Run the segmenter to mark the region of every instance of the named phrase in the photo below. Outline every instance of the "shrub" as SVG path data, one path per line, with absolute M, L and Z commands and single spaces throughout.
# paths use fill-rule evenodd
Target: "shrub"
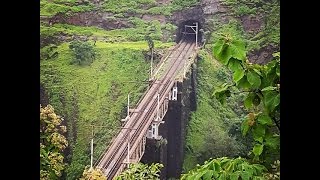
M 84 62 L 90 63 L 94 62 L 93 61 L 96 57 L 96 52 L 92 45 L 87 42 L 84 42 L 77 40 L 70 42 L 69 48 L 73 51 L 74 57 L 72 63 L 78 63 L 79 65 Z

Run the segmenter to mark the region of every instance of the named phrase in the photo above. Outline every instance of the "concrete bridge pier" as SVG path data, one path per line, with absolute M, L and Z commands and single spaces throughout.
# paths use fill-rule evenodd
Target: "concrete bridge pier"
M 157 131 L 155 130 L 161 138 L 147 138 L 145 152 L 141 160 L 142 163 L 146 163 L 150 164 L 156 162 L 158 162 L 164 165 L 164 169 L 162 167 L 160 179 L 179 178 L 182 171 L 182 168 L 184 152 L 186 127 L 188 120 L 189 120 L 190 112 L 195 110 L 196 108 L 196 63 L 191 66 L 191 70 L 187 74 L 185 78 L 177 82 L 175 90 L 171 90 L 171 96 L 168 97 L 168 108 L 162 121 L 165 123 L 158 123 L 156 127 Z M 176 98 L 173 98 L 173 91 L 176 91 Z

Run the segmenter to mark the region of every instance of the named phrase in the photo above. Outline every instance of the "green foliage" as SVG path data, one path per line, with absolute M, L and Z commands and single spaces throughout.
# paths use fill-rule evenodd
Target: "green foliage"
M 219 22 L 212 22 L 213 24 L 209 26 L 213 26 L 215 29 L 212 33 L 209 41 L 207 42 L 210 44 L 214 42 L 216 43 L 221 37 L 221 35 L 229 35 L 229 38 L 231 38 L 230 35 L 232 35 L 232 39 L 235 40 L 237 40 L 241 42 L 244 42 L 245 33 L 242 26 L 240 22 L 235 19 L 230 19 L 227 24 L 222 24 Z
M 127 28 L 111 30 L 107 31 L 101 28 L 95 27 L 85 27 L 77 26 L 66 24 L 55 24 L 52 26 L 40 25 L 40 37 L 43 38 L 61 35 L 68 36 L 85 36 L 89 39 L 94 39 L 103 40 L 106 42 L 114 42 L 137 41 L 143 41 L 145 36 L 148 35 L 154 40 L 165 40 L 163 36 L 165 34 L 173 34 L 176 28 L 177 27 L 169 23 L 165 24 L 166 25 L 161 25 L 159 21 L 155 20 L 154 21 L 146 22 L 140 19 L 141 18 L 132 17 L 128 20 L 136 27 L 132 28 Z
M 150 165 L 139 163 L 135 163 L 137 164 L 130 164 L 129 168 L 116 177 L 115 176 L 115 180 L 137 180 L 135 179 L 144 180 L 159 180 L 160 174 L 160 169 L 164 166 L 161 164 L 157 163 L 153 163 Z
M 105 11 L 115 13 L 128 13 L 149 14 L 156 14 L 169 16 L 175 11 L 180 10 L 184 8 L 190 7 L 198 4 L 200 0 L 174 0 L 166 4 L 161 6 L 157 5 L 155 0 L 139 0 L 135 1 L 119 0 L 108 0 L 103 3 L 103 7 Z
M 263 180 L 263 173 L 268 170 L 262 165 L 258 164 L 253 164 L 249 163 L 246 159 L 239 157 L 235 159 L 230 159 L 226 157 L 221 157 L 223 158 L 219 158 L 207 161 L 203 165 L 199 165 L 194 169 L 185 174 L 182 175 L 181 180 L 193 180 L 208 179 L 236 180 L 241 179 L 245 180 L 254 179 L 258 179 Z
M 164 5 L 163 6 L 159 6 L 153 7 L 147 10 L 146 12 L 154 15 L 161 15 L 170 16 L 172 14 L 173 10 L 174 10 L 172 6 L 168 6 Z
M 233 157 L 240 156 L 245 156 L 250 149 L 251 143 L 251 139 L 245 139 L 241 136 L 241 132 L 239 126 L 241 121 L 237 116 L 241 116 L 245 113 L 239 104 L 244 96 L 241 94 L 232 94 L 226 101 L 224 107 L 219 103 L 217 99 L 211 97 L 212 95 L 212 90 L 219 91 L 219 85 L 232 82 L 231 75 L 227 68 L 222 66 L 215 60 L 211 56 L 207 51 L 201 50 L 199 54 L 199 60 L 197 66 L 197 107 L 196 111 L 191 113 L 191 117 L 186 130 L 186 143 L 185 156 L 183 164 L 183 168 L 184 172 L 193 168 L 199 163 L 202 163 L 206 160 L 212 157 L 215 158 L 225 156 Z
M 183 7 L 184 8 L 193 6 L 199 3 L 201 1 L 199 0 L 173 0 L 172 3 L 174 5 L 179 7 Z
M 245 54 L 244 47 L 238 41 L 234 41 L 228 36 L 222 36 L 220 40 L 215 43 L 213 49 L 214 54 L 217 59 L 226 65 L 231 63 L 234 59 L 238 59 L 237 63 L 240 63 L 242 68 L 237 68 L 233 65 L 229 66 L 234 70 L 236 69 L 243 72 L 243 77 L 238 80 L 236 71 L 233 72 L 234 79 L 238 88 L 244 88 L 250 92 L 247 96 L 244 101 L 245 106 L 250 113 L 243 122 L 241 127 L 243 135 L 245 135 L 249 132 L 251 132 L 255 141 L 255 144 L 252 151 L 254 156 L 254 160 L 259 161 L 259 157 L 263 157 L 261 162 L 266 159 L 265 155 L 272 153 L 279 154 L 279 142 L 276 138 L 280 132 L 279 120 L 280 121 L 279 115 L 280 99 L 280 74 L 279 70 L 280 64 L 280 53 L 274 54 L 275 60 L 263 66 L 250 63 L 238 54 Z M 221 97 L 225 97 L 230 94 L 231 86 L 225 85 L 222 91 L 217 94 L 217 98 L 221 100 Z M 244 81 L 240 80 L 246 78 L 246 86 Z
M 105 176 L 101 170 L 92 168 L 91 170 L 89 167 L 90 166 L 87 166 L 84 171 L 81 178 L 78 180 L 107 180 L 106 176 Z
M 44 60 L 53 59 L 57 57 L 58 56 L 58 52 L 56 50 L 57 46 L 53 44 L 49 44 L 51 45 L 46 46 L 41 49 L 40 50 L 40 60 Z
M 66 127 L 61 125 L 62 119 L 54 113 L 54 108 L 50 105 L 45 106 L 47 107 L 42 108 L 40 104 L 40 179 L 43 180 L 56 179 L 61 176 L 61 174 L 65 167 L 63 160 L 64 159 L 63 155 L 63 151 L 68 145 L 67 141 L 63 134 L 66 132 Z
M 72 41 L 69 46 L 69 47 L 72 51 L 74 56 L 73 62 L 78 63 L 79 65 L 85 62 L 87 62 L 91 63 L 96 59 L 96 55 L 97 55 L 95 50 L 93 46 L 87 42 L 78 41 L 76 40 L 77 41 Z
M 154 5 L 156 1 L 154 0 L 137 0 L 133 1 L 121 0 L 107 0 L 109 1 L 104 1 L 103 6 L 105 11 L 115 13 L 124 13 L 128 12 L 133 13 L 139 13 L 139 11 L 137 10 L 141 9 L 142 6 L 147 5 Z
M 94 9 L 94 5 L 93 4 L 89 2 L 85 4 L 76 4 L 75 1 L 68 1 L 60 0 L 58 1 L 56 0 L 52 2 L 51 0 L 50 2 L 47 0 L 41 0 L 40 3 L 40 15 L 45 16 L 49 16 L 49 17 L 59 14 L 57 13 L 63 14 L 70 15 L 70 13 L 84 12 L 89 11 Z
M 216 42 L 217 38 L 219 32 L 227 32 L 231 33 L 235 37 L 239 38 L 239 34 L 241 38 L 246 44 L 248 51 L 258 50 L 265 46 L 270 45 L 276 47 L 280 45 L 280 0 L 272 0 L 268 1 L 260 0 L 222 0 L 222 4 L 226 5 L 230 11 L 230 15 L 234 15 L 235 17 L 240 18 L 245 17 L 250 19 L 250 18 L 254 17 L 262 23 L 260 30 L 256 32 L 245 32 L 242 25 L 238 19 L 232 18 L 230 20 L 227 24 L 221 22 L 216 18 L 209 21 L 210 23 L 209 27 L 215 30 L 212 34 L 209 43 Z
M 273 161 L 275 162 L 270 166 L 272 167 L 271 172 L 268 172 L 263 174 L 264 178 L 268 179 L 269 180 L 280 180 L 280 162 L 278 159 L 277 161 Z

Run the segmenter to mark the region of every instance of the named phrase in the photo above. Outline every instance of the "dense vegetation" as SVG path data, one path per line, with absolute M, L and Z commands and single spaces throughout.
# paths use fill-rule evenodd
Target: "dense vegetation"
M 123 17 L 127 14 L 133 14 L 131 13 L 142 14 L 155 14 L 166 15 L 168 16 L 172 14 L 172 12 L 198 4 L 200 0 L 174 0 L 170 1 L 166 4 L 159 3 L 155 0 L 137 0 L 133 1 L 123 0 L 111 0 L 103 1 L 102 3 L 96 4 L 88 0 L 79 1 L 75 0 L 69 0 L 71 1 L 63 0 L 55 0 L 51 1 L 45 0 L 40 0 L 40 9 L 41 7 L 40 15 L 45 16 L 53 16 L 59 14 L 63 14 L 70 15 L 81 12 L 86 12 L 96 10 L 114 13 L 116 17 Z
M 280 52 L 274 54 L 274 60 L 265 65 L 250 64 L 246 57 L 246 53 L 245 46 L 243 42 L 232 38 L 231 34 L 223 34 L 218 41 L 214 44 L 213 49 L 214 56 L 223 64 L 227 66 L 232 70 L 234 83 L 229 84 L 225 83 L 220 88 L 215 90 L 213 94 L 222 104 L 226 104 L 226 98 L 231 96 L 234 92 L 232 87 L 235 86 L 245 92 L 249 92 L 244 99 L 244 103 L 245 107 L 249 112 L 241 124 L 241 131 L 244 137 L 250 132 L 254 140 L 254 146 L 249 152 L 249 162 L 240 158 L 234 159 L 220 158 L 207 162 L 183 175 L 181 179 L 198 179 L 202 178 L 207 179 L 262 179 L 280 179 L 280 88 Z
M 278 159 L 280 154 L 279 148 L 280 122 L 280 52 L 274 54 L 274 60 L 265 65 L 250 64 L 246 58 L 246 53 L 244 44 L 240 41 L 234 39 L 228 34 L 227 34 L 214 44 L 213 49 L 215 55 L 223 64 L 228 66 L 233 72 L 233 79 L 236 84 L 224 84 L 222 88 L 215 91 L 214 94 L 221 102 L 224 102 L 226 97 L 230 96 L 232 86 L 236 86 L 244 91 L 249 92 L 244 99 L 244 103 L 245 107 L 249 112 L 245 119 L 242 123 L 241 128 L 242 134 L 245 135 L 250 131 L 252 133 L 255 143 L 252 152 L 253 160 L 263 163 L 268 166 L 274 161 Z
M 227 23 L 223 23 L 216 19 L 210 19 L 208 28 L 213 30 L 212 37 L 207 38 L 211 41 L 208 43 L 212 43 L 219 39 L 219 33 L 228 33 L 232 34 L 236 38 L 240 38 L 246 44 L 248 52 L 260 49 L 267 46 L 278 47 L 279 49 L 280 43 L 280 0 L 273 0 L 269 1 L 259 0 L 222 0 L 221 3 L 225 5 L 230 11 L 229 15 L 232 15 Z M 259 21 L 262 26 L 255 30 L 244 30 L 244 19 L 251 19 Z
M 211 56 L 206 50 L 200 51 L 197 72 L 198 89 L 197 90 L 197 110 L 191 114 L 191 118 L 187 128 L 186 147 L 184 163 L 183 167 L 185 172 L 193 168 L 198 164 L 202 163 L 209 158 L 214 158 L 226 156 L 230 157 L 245 156 L 250 148 L 250 139 L 242 139 L 239 125 L 240 127 L 241 120 L 244 116 L 244 110 L 239 106 L 242 106 L 241 100 L 245 96 L 242 94 L 235 94 L 230 98 L 225 106 L 222 106 L 217 99 L 211 97 L 213 90 L 218 89 L 220 85 L 227 82 L 232 83 L 232 78 L 228 69 L 224 67 Z
M 43 180 L 55 179 L 60 178 L 65 167 L 63 152 L 68 145 L 68 143 L 64 135 L 66 132 L 66 127 L 61 124 L 62 120 L 61 117 L 56 115 L 53 106 L 49 105 L 43 108 L 42 108 L 40 104 L 40 179 Z
M 160 169 L 164 166 L 161 164 L 157 163 L 153 163 L 149 165 L 147 164 L 139 163 L 135 163 L 137 164 L 130 164 L 128 168 L 114 179 L 117 180 L 137 180 L 135 179 L 144 180 L 158 180 L 160 176 Z

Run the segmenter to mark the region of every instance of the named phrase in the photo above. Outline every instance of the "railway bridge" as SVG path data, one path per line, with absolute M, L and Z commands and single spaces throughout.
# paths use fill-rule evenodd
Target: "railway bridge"
M 126 168 L 131 163 L 135 163 L 140 161 L 145 151 L 146 138 L 154 139 L 158 140 L 162 138 L 159 134 L 159 124 L 164 123 L 163 119 L 168 109 L 169 101 L 176 101 L 178 92 L 177 81 L 185 77 L 196 57 L 199 49 L 197 36 L 199 31 L 198 28 L 198 24 L 193 25 L 185 25 L 185 30 L 181 34 L 187 38 L 182 38 L 180 42 L 175 45 L 160 61 L 152 76 L 150 85 L 134 109 L 128 109 L 128 114 L 126 118 L 122 120 L 124 124 L 117 136 L 112 140 L 111 144 L 101 157 L 98 160 L 95 166 L 99 169 L 110 179 L 116 176 Z M 191 34 L 196 37 L 193 41 L 188 38 Z

